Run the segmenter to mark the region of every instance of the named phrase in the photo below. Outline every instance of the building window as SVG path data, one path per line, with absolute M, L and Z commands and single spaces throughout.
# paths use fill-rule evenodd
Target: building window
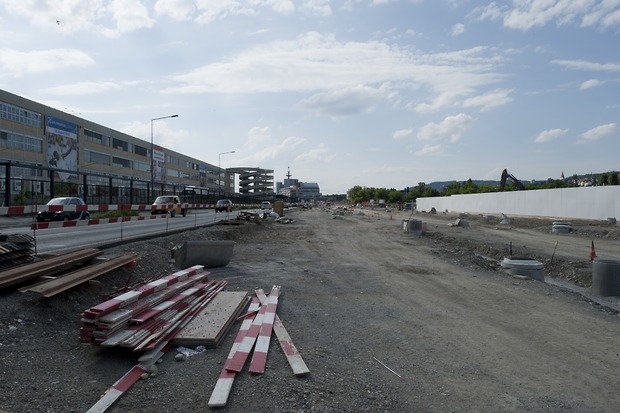
M 91 151 L 87 150 L 84 150 L 85 163 L 94 164 L 110 165 L 110 156 L 106 154 Z
M 86 129 L 84 129 L 84 136 L 85 140 L 93 143 L 98 144 L 105 146 L 109 146 L 110 142 L 110 137 L 106 135 Z
M 135 150 L 135 154 L 142 156 L 147 157 L 149 153 L 148 154 L 148 150 L 146 147 L 138 146 L 140 145 L 136 145 L 134 146 Z
M 41 138 L 37 138 L 19 134 L 5 131 L 0 131 L 0 147 L 10 149 L 15 149 L 30 152 L 39 153 L 43 153 L 43 141 Z
M 39 113 L 30 111 L 4 102 L 0 102 L 0 118 L 5 119 L 41 129 L 42 129 L 42 115 Z
M 131 168 L 131 160 L 114 156 L 112 158 L 112 165 L 115 166 L 127 168 Z
M 129 152 L 129 146 L 128 142 L 115 138 L 113 138 L 112 141 L 113 147 L 116 149 L 121 150 L 127 152 Z
M 141 171 L 145 172 L 150 171 L 150 163 L 146 163 L 135 161 L 134 162 L 134 170 Z

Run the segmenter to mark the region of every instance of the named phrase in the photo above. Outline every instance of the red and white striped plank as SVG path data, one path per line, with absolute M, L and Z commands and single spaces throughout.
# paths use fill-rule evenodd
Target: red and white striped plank
M 81 318 L 82 326 L 80 329 L 80 341 L 84 343 L 88 343 L 94 340 L 95 344 L 100 344 L 100 342 L 112 336 L 112 334 L 117 334 L 119 330 L 125 328 L 133 315 L 146 311 L 150 307 L 158 304 L 182 290 L 190 287 L 207 277 L 202 273 L 192 276 L 187 280 L 176 283 L 171 286 L 157 292 L 118 310 L 109 313 L 97 319 L 91 319 Z M 122 335 L 127 337 L 127 333 Z
M 241 371 L 258 337 L 264 316 L 264 310 L 265 306 L 263 306 L 255 316 L 250 327 L 243 338 L 237 350 L 231 359 L 227 359 L 224 368 L 230 371 L 239 372 Z
M 133 317 L 138 317 L 145 312 L 167 300 L 174 296 L 178 295 L 180 291 L 187 290 L 194 287 L 199 282 L 205 283 L 206 273 L 201 273 L 189 277 L 189 278 L 162 289 L 122 308 L 100 317 L 97 321 L 97 326 L 114 324 L 126 319 L 130 319 L 134 321 Z
M 249 369 L 249 372 L 255 374 L 262 374 L 265 370 L 271 335 L 273 330 L 273 326 L 275 318 L 280 290 L 280 286 L 274 286 L 266 302 L 261 309 L 265 308 L 263 321 L 260 330 L 256 343 Z
M 151 307 L 150 309 L 143 311 L 131 318 L 131 322 L 138 323 L 142 323 L 171 307 L 180 301 L 181 301 L 190 296 L 198 293 L 207 286 L 215 286 L 216 282 L 214 280 L 206 284 L 198 284 L 185 289 L 179 293 L 160 303 Z
M 278 315 L 276 314 L 274 322 L 274 331 L 289 364 L 292 369 L 294 374 L 298 376 L 308 374 L 310 371 L 287 331 Z M 262 304 L 267 300 L 267 297 L 262 289 L 259 289 L 255 291 Z
M 83 314 L 82 321 L 82 326 L 80 329 L 80 341 L 84 343 L 93 343 L 100 346 L 105 340 L 112 339 L 106 345 L 116 345 L 118 341 L 127 339 L 132 334 L 122 333 L 118 331 L 127 327 L 130 317 L 135 314 L 146 310 L 149 305 L 155 305 L 176 294 L 181 290 L 192 286 L 199 282 L 204 282 L 208 277 L 209 272 L 202 272 L 191 276 L 186 280 L 177 282 L 166 288 L 162 289 L 158 286 L 146 288 L 142 291 L 146 296 L 138 301 L 134 301 L 120 309 L 108 313 L 97 319 L 97 313 L 87 311 Z M 118 303 L 112 303 L 111 307 L 115 307 Z M 170 278 L 169 282 L 176 281 Z M 101 312 L 106 313 L 108 308 Z M 132 292 L 136 293 L 136 289 Z M 139 290 L 136 294 L 140 294 Z
M 223 367 L 210 397 L 208 404 L 209 407 L 222 407 L 226 405 L 235 378 L 237 373 L 233 371 L 230 371 Z M 239 330 L 226 360 L 231 360 L 234 356 L 239 348 L 243 340 L 253 321 L 251 318 L 245 318 L 242 322 Z M 248 313 L 255 313 L 260 308 L 259 300 L 255 297 L 249 306 Z
M 97 318 L 123 307 L 136 301 L 141 298 L 154 293 L 177 282 L 182 281 L 193 275 L 203 272 L 203 266 L 197 265 L 174 273 L 174 274 L 158 279 L 138 288 L 125 293 L 97 305 L 85 311 L 85 316 L 92 318 Z
M 157 360 L 169 349 L 165 347 L 163 347 L 155 352 L 149 355 L 150 357 L 143 362 L 140 362 L 130 370 L 109 388 L 105 392 L 98 402 L 93 405 L 86 413 L 103 413 L 125 392 L 130 389 L 150 367 L 154 365 Z
M 204 295 L 196 297 L 192 297 L 193 301 L 189 304 L 187 308 L 181 311 L 161 328 L 135 347 L 133 351 L 138 351 L 144 349 L 151 349 L 160 342 L 164 340 L 169 341 L 203 308 L 210 302 L 217 293 L 223 289 L 227 282 L 223 281 L 214 287 L 206 286 Z
M 135 334 L 127 338 L 118 344 L 125 347 L 133 347 L 135 352 L 137 351 L 149 342 L 158 337 L 173 323 L 180 317 L 187 313 L 188 310 L 198 298 L 194 297 L 179 303 L 175 307 L 163 312 L 157 317 L 150 320 L 142 325 L 133 325 L 128 327 L 128 331 L 135 329 Z

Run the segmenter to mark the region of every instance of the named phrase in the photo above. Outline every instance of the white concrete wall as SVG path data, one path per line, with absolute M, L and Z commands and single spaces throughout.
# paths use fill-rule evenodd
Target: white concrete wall
M 609 218 L 620 218 L 620 186 L 599 186 L 595 187 L 587 187 L 535 190 L 502 192 L 460 195 L 455 195 L 447 197 L 417 198 L 417 211 L 430 211 L 433 207 L 439 212 L 446 211 L 460 213 L 472 213 L 499 214 L 527 216 L 538 216 L 558 218 L 587 219 L 605 220 Z

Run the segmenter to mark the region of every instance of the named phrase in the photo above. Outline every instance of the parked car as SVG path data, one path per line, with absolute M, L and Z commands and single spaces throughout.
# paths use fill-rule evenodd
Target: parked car
M 178 213 L 185 217 L 187 213 L 187 209 L 183 207 L 182 201 L 179 196 L 168 195 L 166 196 L 160 196 L 156 198 L 152 205 L 151 212 L 152 215 L 161 214 L 170 214 L 170 217 L 174 217 Z
M 233 204 L 231 200 L 227 199 L 221 199 L 217 201 L 215 208 L 215 212 L 232 212 L 232 208 Z
M 63 210 L 54 211 L 55 208 L 49 208 L 52 210 L 38 212 L 35 218 L 37 222 L 57 221 L 86 220 L 90 219 L 89 211 L 83 210 L 67 210 L 67 206 L 85 206 L 86 204 L 80 197 L 58 197 L 50 200 L 46 205 L 51 206 L 56 206 Z
M 271 205 L 270 201 L 263 201 L 260 206 L 261 210 L 270 210 L 272 209 L 272 205 Z

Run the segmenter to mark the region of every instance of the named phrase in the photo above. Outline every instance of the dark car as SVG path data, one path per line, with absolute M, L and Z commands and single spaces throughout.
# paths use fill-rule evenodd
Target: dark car
M 82 220 L 90 219 L 89 212 L 82 208 L 79 210 L 74 210 L 79 206 L 85 206 L 86 204 L 81 198 L 75 197 L 61 197 L 52 199 L 45 205 L 50 206 L 54 206 L 57 208 L 51 208 L 47 211 L 42 211 L 37 213 L 36 218 L 36 222 L 59 221 Z
M 232 212 L 232 206 L 233 204 L 231 200 L 227 199 L 221 199 L 217 201 L 215 208 L 215 212 Z

